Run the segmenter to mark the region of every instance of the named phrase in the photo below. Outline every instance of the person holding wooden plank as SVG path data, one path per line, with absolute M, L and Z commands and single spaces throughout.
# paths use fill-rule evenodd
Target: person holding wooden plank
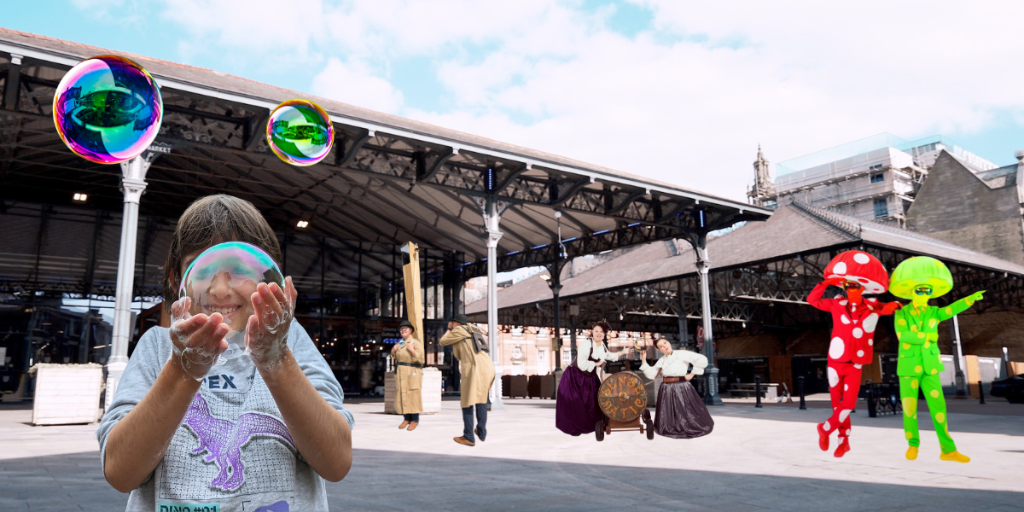
M 461 406 L 463 411 L 464 435 L 453 439 L 456 443 L 468 446 L 475 446 L 474 432 L 483 442 L 487 436 L 486 426 L 488 394 L 495 377 L 495 369 L 488 353 L 487 342 L 479 328 L 470 324 L 465 314 L 456 314 L 448 325 L 448 330 L 439 341 L 441 346 L 452 346 L 454 357 L 460 360 L 461 368 Z M 474 429 L 474 411 L 478 426 Z
M 413 324 L 405 319 L 400 324 L 399 331 L 403 339 L 394 345 L 391 351 L 391 356 L 396 361 L 395 378 L 396 389 L 395 400 L 395 409 L 399 414 L 403 414 L 403 420 L 398 429 L 416 430 L 419 420 L 419 413 L 423 411 L 421 389 L 423 377 L 424 350 L 422 342 L 413 336 L 414 330 Z

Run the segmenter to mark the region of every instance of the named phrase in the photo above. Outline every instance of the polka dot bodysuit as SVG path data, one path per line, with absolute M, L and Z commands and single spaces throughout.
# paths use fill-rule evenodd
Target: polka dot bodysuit
M 810 305 L 820 310 L 831 313 L 833 318 L 833 330 L 828 352 L 827 373 L 833 410 L 833 414 L 822 426 L 827 434 L 839 428 L 839 437 L 849 437 L 851 424 L 849 418 L 850 413 L 854 410 L 861 382 L 862 366 L 872 362 L 875 328 L 886 304 L 880 303 L 875 298 L 865 298 L 860 305 L 855 305 L 842 297 L 827 299 L 821 298 L 829 284 L 822 282 L 815 287 L 808 296 L 807 301 Z
M 937 328 L 940 322 L 947 320 L 969 308 L 975 302 L 970 299 L 963 299 L 943 308 L 928 306 L 919 308 L 912 304 L 906 306 L 895 314 L 895 330 L 900 344 L 897 368 L 897 375 L 900 381 L 900 393 L 902 402 L 905 436 L 910 446 L 920 447 L 920 439 L 917 416 L 919 392 L 923 392 L 931 415 L 942 453 L 949 453 L 957 450 L 949 434 L 945 400 L 942 391 L 939 374 L 944 370 L 937 344 L 938 338 Z

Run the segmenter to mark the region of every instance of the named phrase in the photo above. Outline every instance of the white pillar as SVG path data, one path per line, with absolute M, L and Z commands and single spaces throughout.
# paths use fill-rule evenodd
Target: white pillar
M 706 389 L 705 403 L 709 405 L 722 405 L 718 388 L 719 384 L 719 370 L 715 362 L 716 357 L 712 327 L 710 292 L 710 263 L 708 256 L 706 234 L 701 233 L 692 242 L 697 258 L 697 265 L 700 282 L 702 321 L 704 333 L 704 354 L 709 362 L 704 374 L 705 375 Z
M 955 350 L 954 356 L 954 380 L 955 392 L 957 397 L 965 398 L 969 395 L 964 372 L 965 364 L 965 360 L 963 356 L 958 319 L 958 315 L 954 315 L 952 324 L 953 328 L 953 342 Z
M 490 391 L 490 398 L 492 405 L 492 409 L 503 409 L 501 386 L 501 362 L 500 347 L 497 324 L 498 308 L 496 275 L 497 271 L 496 258 L 496 249 L 502 234 L 499 229 L 500 216 L 502 209 L 493 198 L 488 198 L 483 208 L 483 217 L 487 234 L 487 266 L 488 278 L 487 307 L 488 341 L 489 339 L 491 357 L 495 367 L 495 380 Z
M 104 404 L 107 408 L 111 403 L 119 381 L 128 362 L 127 350 L 132 331 L 131 310 L 133 295 L 139 204 L 147 185 L 144 179 L 151 162 L 140 156 L 121 163 L 124 200 L 117 279 L 111 356 L 107 363 L 107 384 Z

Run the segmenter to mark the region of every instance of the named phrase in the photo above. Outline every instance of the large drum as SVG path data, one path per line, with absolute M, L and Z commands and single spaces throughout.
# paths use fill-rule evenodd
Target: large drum
M 641 378 L 632 372 L 625 371 L 611 375 L 601 384 L 598 395 L 599 406 L 606 417 L 617 422 L 630 422 L 638 419 L 647 409 L 647 390 Z

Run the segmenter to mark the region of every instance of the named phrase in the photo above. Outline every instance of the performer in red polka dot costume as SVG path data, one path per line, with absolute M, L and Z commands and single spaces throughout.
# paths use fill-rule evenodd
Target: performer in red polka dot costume
M 872 363 L 874 333 L 880 316 L 891 314 L 901 307 L 899 302 L 880 303 L 874 298 L 864 298 L 863 294 L 880 294 L 887 290 L 889 282 L 888 274 L 882 263 L 869 254 L 861 251 L 847 251 L 836 256 L 825 269 L 825 279 L 810 292 L 807 301 L 813 307 L 832 314 L 834 326 L 828 352 L 827 372 L 833 413 L 829 419 L 817 426 L 820 448 L 826 452 L 829 447 L 829 435 L 837 429 L 841 442 L 834 453 L 835 457 L 842 457 L 850 450 L 849 439 L 851 424 L 849 416 L 855 407 L 860 385 L 863 365 Z M 841 296 L 829 299 L 821 298 L 829 285 L 840 287 L 845 291 L 845 299 Z

